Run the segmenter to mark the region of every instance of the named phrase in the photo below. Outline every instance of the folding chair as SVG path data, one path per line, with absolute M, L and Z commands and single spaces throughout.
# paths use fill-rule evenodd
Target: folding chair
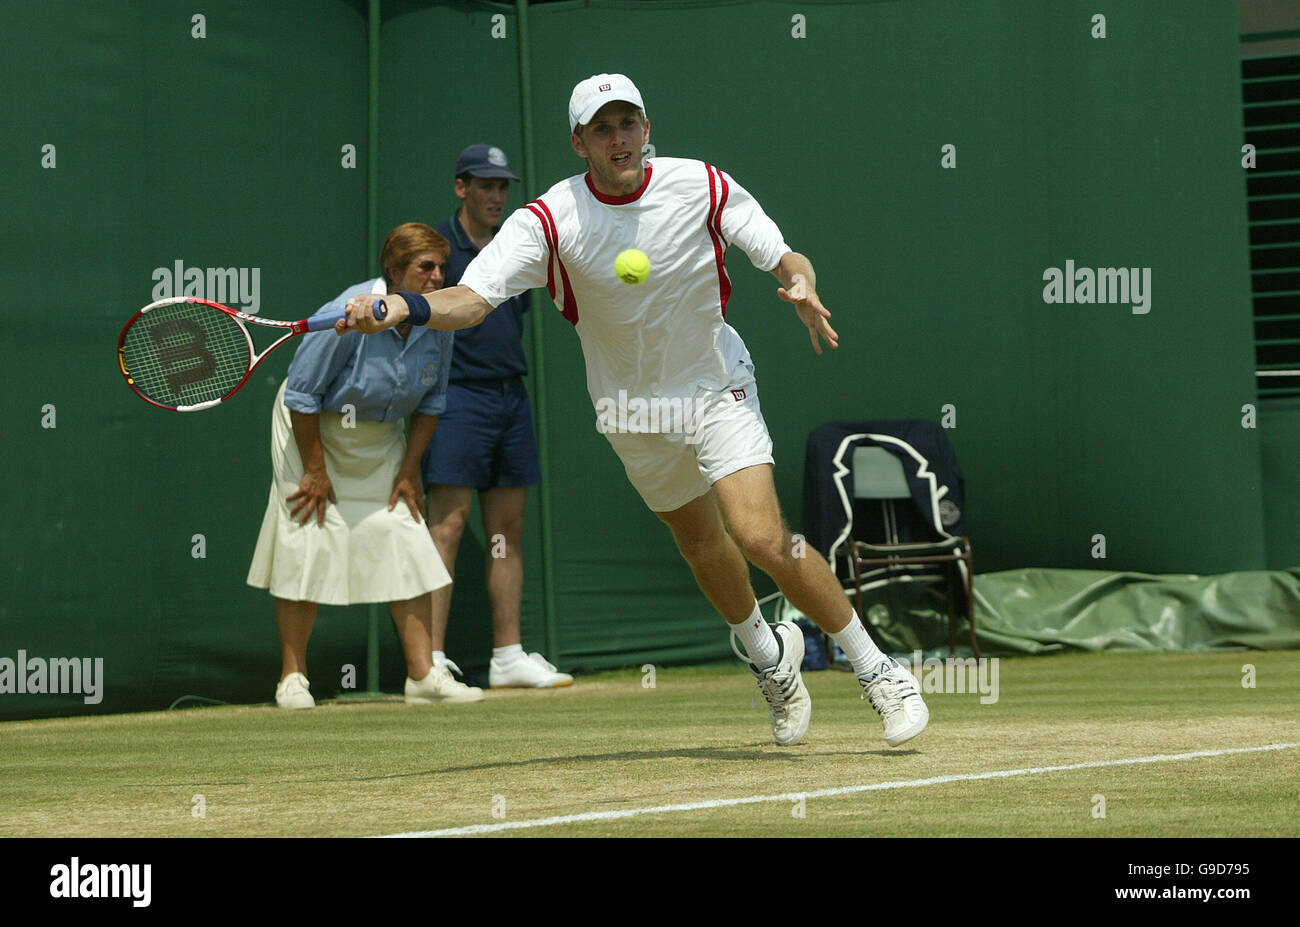
M 980 657 L 975 631 L 973 591 L 973 557 L 969 539 L 964 536 L 953 536 L 929 542 L 899 542 L 897 533 L 898 515 L 895 504 L 900 500 L 912 506 L 912 494 L 900 459 L 881 446 L 864 446 L 853 449 L 853 499 L 857 501 L 880 501 L 886 537 L 877 541 L 863 540 L 855 518 L 849 529 L 849 543 L 841 548 L 849 564 L 852 587 L 855 593 L 858 614 L 864 618 L 863 589 L 885 582 L 916 581 L 940 566 L 947 583 L 950 653 L 955 655 L 958 611 L 963 612 L 969 626 L 970 642 L 976 658 Z

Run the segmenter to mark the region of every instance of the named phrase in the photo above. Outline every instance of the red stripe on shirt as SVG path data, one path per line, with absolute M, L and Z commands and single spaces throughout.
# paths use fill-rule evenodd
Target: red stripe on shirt
M 545 215 L 536 202 L 527 204 L 525 208 L 537 217 L 542 227 L 547 246 L 551 256 L 548 260 L 548 269 L 547 286 L 549 294 L 553 300 L 556 300 L 556 294 L 553 259 L 555 249 Z
M 558 249 L 558 230 L 554 218 L 547 205 L 538 198 L 530 205 L 536 205 L 544 215 L 543 224 L 555 263 L 559 268 L 562 286 L 560 305 L 563 316 L 575 327 L 579 319 L 577 301 Z
M 722 315 L 725 319 L 727 302 L 731 294 L 731 284 L 725 268 L 725 245 L 721 230 L 721 213 L 726 203 L 729 193 L 729 186 L 719 170 L 706 163 L 710 188 L 710 209 L 705 223 L 714 246 L 715 256 L 719 277 L 719 296 Z

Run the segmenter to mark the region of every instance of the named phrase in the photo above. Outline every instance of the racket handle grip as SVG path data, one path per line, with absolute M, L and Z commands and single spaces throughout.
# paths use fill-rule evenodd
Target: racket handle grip
M 347 313 L 343 310 L 310 318 L 307 322 L 306 331 L 315 332 L 333 328 L 336 321 L 347 318 Z M 372 311 L 375 319 L 381 321 L 386 318 L 387 308 L 382 300 L 373 304 Z

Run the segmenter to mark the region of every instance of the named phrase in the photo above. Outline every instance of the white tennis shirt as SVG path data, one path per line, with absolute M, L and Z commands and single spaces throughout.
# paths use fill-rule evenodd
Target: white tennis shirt
M 791 249 L 752 195 L 721 170 L 697 160 L 657 158 L 647 163 L 645 182 L 635 193 L 616 197 L 598 193 L 584 174 L 559 182 L 539 198 L 512 213 L 488 246 L 471 262 L 460 281 L 494 307 L 529 288 L 545 286 L 561 312 L 577 328 L 586 362 L 588 387 L 593 403 L 620 396 L 652 398 L 694 397 L 701 389 L 722 390 L 738 378 L 737 366 L 751 363 L 742 339 L 724 319 L 731 286 L 725 267 L 725 252 L 731 243 L 740 247 L 758 270 L 771 271 Z M 614 272 L 617 254 L 633 247 L 647 254 L 652 268 L 649 278 L 636 286 L 623 283 Z

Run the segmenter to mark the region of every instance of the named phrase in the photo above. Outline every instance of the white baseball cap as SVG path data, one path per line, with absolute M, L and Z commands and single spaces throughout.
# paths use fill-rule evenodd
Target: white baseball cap
M 639 91 L 630 79 L 623 75 L 602 73 L 594 75 L 580 82 L 574 87 L 569 104 L 569 118 L 571 130 L 575 130 L 578 125 L 585 125 L 592 119 L 600 108 L 610 101 L 622 101 L 634 104 L 644 112 L 645 108 Z

